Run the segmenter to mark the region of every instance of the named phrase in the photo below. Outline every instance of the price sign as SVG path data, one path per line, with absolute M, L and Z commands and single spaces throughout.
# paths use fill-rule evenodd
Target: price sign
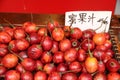
M 93 29 L 97 31 L 95 32 L 104 32 L 102 31 L 107 32 L 109 31 L 110 23 L 111 19 L 112 11 L 68 11 L 70 12 L 66 12 L 65 15 L 65 26 L 78 27 L 83 31 L 84 30 L 89 29 Z

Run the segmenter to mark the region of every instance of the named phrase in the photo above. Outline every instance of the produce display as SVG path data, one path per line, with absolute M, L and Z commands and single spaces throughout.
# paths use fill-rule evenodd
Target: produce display
M 49 23 L 46 26 L 42 27 L 38 27 L 35 23 L 31 22 L 24 22 L 22 26 L 15 26 L 11 24 L 8 26 L 2 26 L 1 24 L 0 31 L 0 80 L 120 80 L 120 64 L 115 58 L 115 53 L 113 50 L 113 45 L 111 41 L 111 37 L 109 33 L 105 32 L 98 33 L 97 34 L 95 30 L 89 29 L 83 31 L 82 32 L 80 28 L 68 26 L 61 26 L 58 21 L 47 22 Z

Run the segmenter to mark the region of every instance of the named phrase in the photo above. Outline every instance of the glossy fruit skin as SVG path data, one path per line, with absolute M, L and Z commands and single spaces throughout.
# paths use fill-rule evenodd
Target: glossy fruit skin
M 8 46 L 5 44 L 0 44 L 0 57 L 2 57 L 6 55 L 9 51 L 8 50 Z
M 26 34 L 23 28 L 19 27 L 18 27 L 14 29 L 14 34 L 13 34 L 15 39 L 21 39 L 26 37 Z
M 94 57 L 98 59 L 96 60 L 102 60 L 103 57 L 104 59 L 105 51 L 94 49 L 93 54 Z
M 41 41 L 41 45 L 43 49 L 43 50 L 47 51 L 51 50 L 52 46 L 53 46 L 53 42 L 51 38 L 52 37 L 46 36 L 44 37 L 43 37 Z
M 77 61 L 72 61 L 74 62 L 71 62 L 69 66 L 69 70 L 70 70 L 76 73 L 81 72 L 82 68 L 81 64 Z
M 48 75 L 52 73 L 54 71 L 56 71 L 56 66 L 55 65 L 51 63 L 48 63 L 44 65 L 43 69 Z
M 81 62 L 84 62 L 87 57 L 87 54 L 85 50 L 83 49 L 79 49 L 77 55 L 77 60 Z
M 64 58 L 66 62 L 72 62 L 76 60 L 77 58 L 77 50 L 75 48 L 71 48 L 64 53 Z
M 48 25 L 48 29 L 51 33 L 53 31 L 55 27 L 54 24 L 55 23 L 48 22 L 47 27 Z
M 105 51 L 105 54 L 111 57 L 111 58 L 114 57 L 115 52 L 113 50 L 109 49 Z
M 14 28 L 8 27 L 10 26 L 5 26 L 4 28 L 3 26 L 3 31 L 9 34 L 13 40 L 14 35 L 13 37 L 14 32 Z
M 79 77 L 78 76 L 78 80 L 92 80 L 92 78 L 91 74 L 87 73 L 81 73 Z
M 103 62 L 106 63 L 107 63 L 107 61 L 111 59 L 111 56 L 107 55 L 106 53 L 102 59 Z
M 32 44 L 39 44 L 41 40 L 41 36 L 34 32 L 35 33 L 30 33 L 30 34 L 28 38 L 28 39 L 31 45 Z
M 48 80 L 61 80 L 61 76 L 59 72 L 53 71 L 55 72 L 53 72 L 48 76 Z
M 18 57 L 13 54 L 10 53 L 6 55 L 2 58 L 2 64 L 7 68 L 11 68 L 15 67 L 18 63 Z
M 82 69 L 81 72 L 84 73 L 88 73 L 87 69 L 86 71 L 85 63 L 80 64 L 82 65 Z
M 24 73 L 25 71 L 25 70 L 21 64 L 19 64 L 15 67 L 15 71 L 16 70 L 20 73 Z
M 48 22 L 47 26 L 49 31 L 52 32 L 55 28 L 60 26 L 58 21 L 54 21 L 56 20 L 52 21 L 54 20 L 50 20 L 50 22 Z
M 27 51 L 21 51 L 21 53 L 20 51 L 18 55 L 22 58 L 25 59 L 23 58 L 28 58 Z
M 94 75 L 96 76 L 93 77 L 93 80 L 107 80 L 107 78 L 106 74 L 102 73 L 98 73 Z
M 29 80 L 80 80 L 94 80 L 101 79 L 105 80 L 104 75 L 101 76 L 100 73 L 102 74 L 104 73 L 106 77 L 113 80 L 114 78 L 115 77 L 119 79 L 118 77 L 120 72 L 120 67 L 119 69 L 115 67 L 114 68 L 109 67 L 113 62 L 109 64 L 109 60 L 114 59 L 116 56 L 114 51 L 112 51 L 112 46 L 114 47 L 111 42 L 110 39 L 110 35 L 106 33 L 102 33 L 105 35 L 105 39 L 104 44 L 100 44 L 100 45 L 96 44 L 93 40 L 94 35 L 99 34 L 94 32 L 94 30 L 89 29 L 82 32 L 82 36 L 80 37 L 79 38 L 80 34 L 78 36 L 79 30 L 74 30 L 74 28 L 67 26 L 64 27 L 60 25 L 60 26 L 53 24 L 51 27 L 53 26 L 54 28 L 48 28 L 48 25 L 45 25 L 44 28 L 38 27 L 31 25 L 32 21 L 30 24 L 23 24 L 24 27 L 20 26 L 12 28 L 6 27 L 5 26 L 3 31 L 3 28 L 0 32 L 4 32 L 10 36 L 11 40 L 7 42 L 0 42 L 0 80 L 6 80 L 5 75 L 11 70 L 14 70 L 20 74 L 20 79 L 18 78 L 20 80 L 24 80 L 29 78 Z M 59 34 L 59 35 L 56 36 L 61 38 L 58 41 L 53 38 L 53 35 L 57 33 L 57 32 L 52 35 L 52 31 L 56 29 L 62 28 L 64 33 L 64 37 L 59 37 L 61 34 L 58 30 Z M 18 59 L 18 61 L 14 60 L 10 60 L 4 59 L 8 54 L 12 54 L 16 56 Z M 12 71 L 11 71 L 8 76 L 9 77 L 13 74 Z M 92 58 L 90 54 L 88 53 L 93 53 L 93 57 Z M 90 52 L 88 49 L 88 44 L 90 48 Z M 111 76 L 111 73 L 119 73 L 117 74 L 112 74 Z M 73 36 L 72 34 L 72 30 L 74 34 Z M 3 59 L 7 61 L 5 63 Z M 87 59 L 90 57 L 89 61 Z M 6 40 L 9 36 L 5 36 L 7 37 Z M 111 71 L 108 69 L 111 68 Z M 25 29 L 25 25 L 27 26 Z M 89 41 L 87 40 L 89 37 Z M 14 59 L 12 58 L 10 57 L 10 59 Z M 119 63 L 119 62 L 120 61 L 116 62 Z M 1 25 L 0 28 L 1 30 Z M 92 59 L 95 58 L 97 59 Z M 12 79 L 13 80 L 16 78 Z
M 60 63 L 59 65 L 58 63 L 57 70 L 59 72 L 66 72 L 68 69 L 68 65 L 64 63 Z
M 107 80 L 120 80 L 120 74 L 116 72 L 109 72 L 111 73 L 107 74 Z
M 58 64 L 59 63 L 65 62 L 64 61 L 64 53 L 60 51 L 56 52 L 53 56 L 53 62 Z
M 8 47 L 11 51 L 15 52 L 19 52 L 19 51 L 16 45 L 16 40 L 11 40 L 9 43 Z
M 42 37 L 48 34 L 47 28 L 43 27 L 39 29 L 37 33 L 38 35 Z
M 0 32 L 0 43 L 9 43 L 10 42 L 12 38 L 11 37 L 8 33 L 4 32 Z
M 90 38 L 88 39 L 92 39 L 94 35 L 96 32 L 93 30 L 91 29 L 87 29 L 82 32 L 83 33 L 82 36 L 83 41 L 84 40 Z
M 64 52 L 68 50 L 72 47 L 71 41 L 68 39 L 64 39 L 60 41 L 59 45 L 59 49 Z
M 109 33 L 107 32 L 104 33 L 107 40 L 110 40 L 111 37 Z
M 50 63 L 52 61 L 53 57 L 51 53 L 47 51 L 44 51 L 41 56 L 41 59 L 40 59 L 43 64 Z
M 65 37 L 69 37 L 70 35 L 70 30 L 71 30 L 70 26 L 64 26 L 63 28 L 65 36 Z
M 108 49 L 111 49 L 112 47 L 112 42 L 110 40 L 106 40 L 103 45 Z
M 2 66 L 0 66 L 0 75 L 4 75 L 6 73 L 7 69 L 6 67 Z
M 33 80 L 33 74 L 31 72 L 27 71 L 21 74 L 21 80 Z
M 29 22 L 25 22 L 23 25 L 23 30 L 24 28 L 25 32 L 29 33 L 29 34 L 33 32 L 37 32 L 37 28 L 35 23 Z
M 109 49 L 105 46 L 103 45 L 102 45 L 97 45 L 95 49 L 105 51 Z
M 57 41 L 53 41 L 53 45 L 51 51 L 53 54 L 59 50 L 59 43 Z
M 23 51 L 21 50 L 26 50 L 29 46 L 30 45 L 28 41 L 25 39 L 18 39 L 17 41 L 16 39 L 16 44 L 15 44 L 18 50 Z
M 88 47 L 91 49 L 89 50 L 93 50 L 95 48 L 95 44 L 93 40 L 89 39 L 89 42 L 88 39 L 85 39 L 81 44 L 81 48 L 85 50 L 86 51 L 88 51 Z
M 63 73 L 62 80 L 77 80 L 77 75 L 74 73 L 65 73 L 64 75 Z
M 98 72 L 103 73 L 106 71 L 106 67 L 104 62 L 103 61 L 99 61 L 98 64 Z
M 41 71 L 37 71 L 34 75 L 34 80 L 47 80 L 47 74 L 45 72 Z
M 85 61 L 85 65 L 86 69 L 89 73 L 93 73 L 98 70 L 98 62 L 96 58 L 94 57 L 87 57 Z
M 35 65 L 35 60 L 34 60 L 30 58 L 25 58 L 21 63 L 25 70 L 30 71 L 36 70 L 35 69 L 36 66 Z
M 31 45 L 28 49 L 27 52 L 28 57 L 32 58 L 33 59 L 38 59 L 41 55 L 43 51 L 41 46 L 36 44 Z
M 74 28 L 72 28 L 70 33 L 70 37 L 73 39 L 80 39 L 82 37 L 82 33 L 81 29 L 80 29 L 76 27 Z
M 63 40 L 64 36 L 64 32 L 62 28 L 55 28 L 52 32 L 52 36 L 55 41 L 59 41 Z
M 112 72 L 116 72 L 120 69 L 120 65 L 117 60 L 113 59 L 111 59 L 106 62 L 106 67 L 108 71 Z
M 5 75 L 5 80 L 20 80 L 20 73 L 18 71 L 14 70 L 10 70 L 6 72 Z
M 35 66 L 36 71 L 42 70 L 43 68 L 43 62 L 42 64 L 41 60 L 37 60 L 35 61 L 36 63 L 36 68 Z
M 105 43 L 106 39 L 105 34 L 103 33 L 96 33 L 93 37 L 93 41 L 94 41 L 96 45 L 103 45 Z

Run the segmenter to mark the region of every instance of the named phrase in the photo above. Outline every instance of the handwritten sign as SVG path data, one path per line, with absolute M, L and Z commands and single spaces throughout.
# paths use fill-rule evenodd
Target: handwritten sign
M 84 30 L 89 29 L 93 29 L 97 31 L 95 32 L 104 32 L 102 31 L 108 32 L 109 31 L 110 23 L 111 19 L 112 11 L 69 11 L 71 12 L 66 12 L 65 15 L 65 26 L 78 27 L 83 31 Z

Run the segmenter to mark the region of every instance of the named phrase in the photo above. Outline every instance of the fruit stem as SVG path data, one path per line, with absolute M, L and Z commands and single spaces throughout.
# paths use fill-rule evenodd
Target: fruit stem
M 23 60 L 23 58 L 22 58 L 14 52 L 11 50 L 10 51 L 10 47 L 8 47 L 8 50 L 13 54 L 18 57 L 22 62 Z
M 75 70 L 68 70 L 70 71 L 66 71 L 60 73 L 63 74 L 71 72 L 75 72 Z M 80 70 L 81 69 L 76 69 L 76 70 Z
M 88 39 L 85 39 L 85 40 L 81 42 L 78 48 L 79 50 L 81 47 L 81 45 Z
M 3 26 L 0 24 L 0 31 L 4 30 L 3 29 Z
M 88 52 L 91 58 L 92 56 L 93 58 L 93 56 L 90 50 L 90 39 L 88 37 Z
M 75 72 L 73 71 L 63 71 L 65 72 L 61 72 L 61 74 L 69 73 L 70 72 Z
M 14 28 L 15 26 L 7 20 L 4 18 L 3 20 L 9 24 L 10 26 L 10 27 Z
M 48 35 L 46 31 L 44 34 L 44 36 L 47 36 Z
M 39 65 L 38 70 L 42 71 L 44 69 L 40 66 Z
M 27 39 L 30 43 L 30 36 L 26 33 L 25 32 L 26 36 L 26 41 Z
M 97 71 L 93 73 L 90 75 L 93 76 L 99 72 Z
M 53 39 L 52 36 L 52 34 L 49 28 L 48 27 L 47 25 L 47 29 L 50 35 L 51 39 Z M 46 33 L 45 35 L 47 35 Z

